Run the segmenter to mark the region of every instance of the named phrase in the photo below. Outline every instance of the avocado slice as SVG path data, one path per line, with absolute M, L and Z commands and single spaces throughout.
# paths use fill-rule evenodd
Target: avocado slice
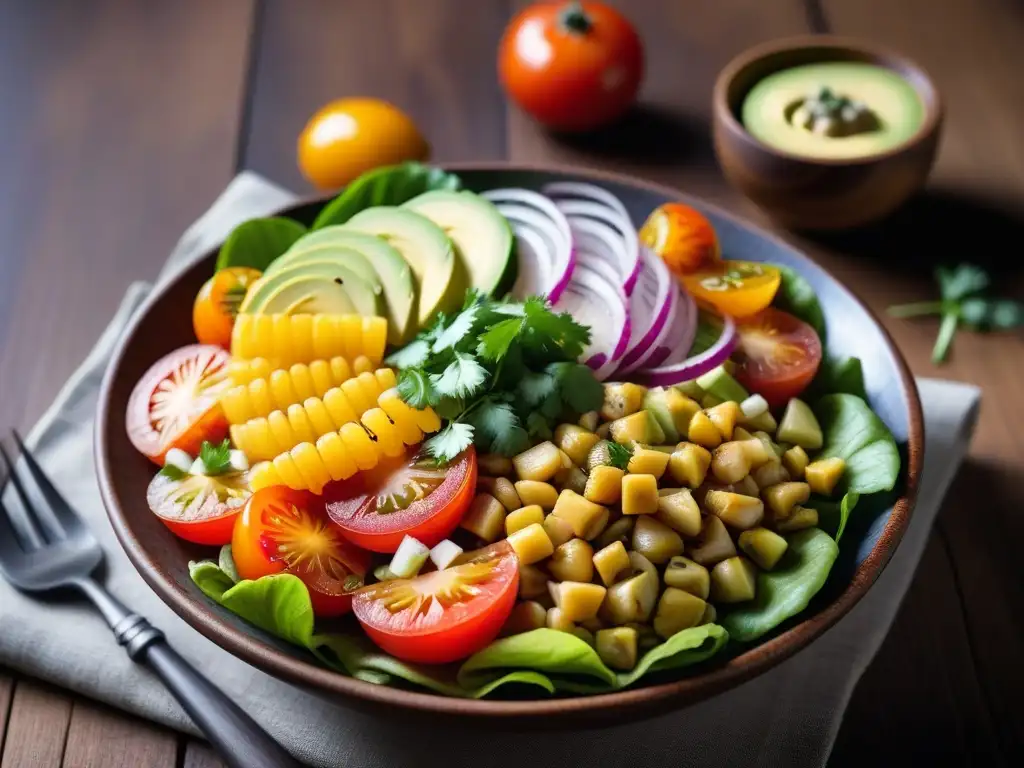
M 363 210 L 343 225 L 347 229 L 379 237 L 399 252 L 410 268 L 418 287 L 418 304 L 415 315 L 415 328 L 423 328 L 438 311 L 451 312 L 461 307 L 467 286 L 465 273 L 455 255 L 452 243 L 441 228 L 416 212 L 398 207 L 379 206 Z
M 454 244 L 457 256 L 463 265 L 469 280 L 469 285 L 488 295 L 500 295 L 508 291 L 514 282 L 516 261 L 513 255 L 513 236 L 509 223 L 491 202 L 469 191 L 434 190 L 420 195 L 402 205 L 424 216 L 439 226 L 451 239 Z
M 388 325 L 388 342 L 396 346 L 406 343 L 416 330 L 413 314 L 416 300 L 416 286 L 409 265 L 397 250 L 380 237 L 334 225 L 313 231 L 300 239 L 284 254 L 271 264 L 265 274 L 270 274 L 297 263 L 308 261 L 336 260 L 356 268 L 357 261 L 376 274 L 382 287 Z
M 309 314 L 322 313 L 337 314 L 356 313 L 367 316 L 383 315 L 382 289 L 379 282 L 370 281 L 353 269 L 331 261 L 300 263 L 263 276 L 253 283 L 240 308 L 240 312 L 254 314 Z
M 823 444 L 823 434 L 817 419 L 808 405 L 797 398 L 792 398 L 789 402 L 776 432 L 776 439 L 781 443 L 789 443 L 800 446 L 806 450 L 819 450 Z

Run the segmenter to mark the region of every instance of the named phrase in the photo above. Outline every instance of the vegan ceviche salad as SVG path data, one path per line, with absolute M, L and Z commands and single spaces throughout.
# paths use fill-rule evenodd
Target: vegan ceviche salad
M 598 185 L 562 182 L 541 189 L 463 190 L 459 177 L 415 162 L 368 172 L 326 205 L 310 228 L 286 218 L 256 219 L 238 226 L 220 250 L 215 273 L 196 296 L 193 317 L 197 342 L 162 357 L 139 381 L 128 402 L 128 432 L 137 449 L 159 466 L 146 495 L 150 508 L 178 537 L 210 548 L 211 558 L 190 563 L 191 577 L 204 595 L 269 633 L 309 650 L 325 665 L 371 683 L 414 686 L 453 696 L 481 697 L 528 686 L 551 693 L 594 693 L 673 675 L 728 648 L 741 649 L 803 611 L 828 578 L 851 513 L 895 488 L 901 467 L 896 442 L 865 401 L 859 360 L 823 356 L 824 317 L 810 284 L 787 267 L 724 258 L 709 220 L 682 202 L 662 205 L 636 230 L 622 202 Z

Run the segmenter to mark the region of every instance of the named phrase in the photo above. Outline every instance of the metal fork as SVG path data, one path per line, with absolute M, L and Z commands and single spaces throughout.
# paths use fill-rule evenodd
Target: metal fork
M 158 676 L 195 723 L 232 768 L 298 768 L 299 764 L 249 716 L 170 647 L 161 631 L 123 605 L 104 588 L 94 575 L 104 559 L 102 549 L 85 524 L 57 491 L 15 431 L 14 441 L 21 459 L 14 462 L 0 439 L 0 575 L 21 591 L 35 594 L 69 587 L 83 593 L 100 612 L 131 659 L 146 666 Z M 2 502 L 10 480 L 21 502 L 23 515 L 12 514 Z

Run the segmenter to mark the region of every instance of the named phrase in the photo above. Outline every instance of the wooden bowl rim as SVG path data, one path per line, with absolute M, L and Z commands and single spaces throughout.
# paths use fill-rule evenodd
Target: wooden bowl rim
M 190 625 L 223 649 L 260 669 L 290 683 L 328 693 L 429 714 L 468 716 L 495 721 L 510 719 L 535 720 L 556 715 L 594 715 L 641 706 L 653 715 L 653 704 L 673 700 L 674 709 L 701 701 L 757 676 L 794 655 L 838 621 L 864 596 L 891 558 L 908 525 L 917 495 L 924 454 L 924 426 L 921 406 L 913 376 L 888 331 L 862 300 L 829 274 L 837 288 L 858 304 L 879 328 L 898 369 L 906 397 L 908 416 L 908 461 L 904 494 L 895 501 L 892 512 L 869 555 L 858 566 L 850 583 L 834 602 L 775 637 L 756 645 L 703 674 L 672 682 L 609 693 L 573 697 L 516 701 L 462 699 L 368 683 L 293 656 L 268 645 L 254 635 L 227 625 L 206 605 L 160 574 L 160 569 L 131 529 L 115 490 L 105 429 L 114 385 L 128 342 L 149 310 L 192 265 L 194 260 L 158 286 L 139 308 L 118 343 L 101 385 L 94 437 L 94 452 L 101 495 L 115 534 L 132 563 L 156 594 Z M 624 174 L 553 164 L 539 165 L 496 162 L 438 164 L 454 172 L 466 171 L 559 173 L 598 183 L 602 181 L 640 188 L 671 199 L 688 199 L 687 195 L 665 185 L 649 182 Z M 702 200 L 700 204 L 722 217 L 812 261 L 784 240 L 733 214 Z M 289 209 L 324 199 L 319 197 L 302 199 L 281 209 Z
M 934 80 L 925 68 L 912 59 L 890 47 L 851 37 L 832 35 L 801 35 L 781 38 L 752 46 L 736 56 L 721 70 L 714 84 L 712 100 L 713 114 L 731 133 L 751 147 L 774 157 L 818 167 L 853 167 L 867 165 L 903 154 L 929 140 L 941 125 L 944 113 L 943 101 Z M 749 66 L 769 56 L 799 50 L 806 48 L 821 48 L 865 54 L 880 61 L 879 65 L 897 72 L 913 87 L 924 104 L 925 114 L 921 125 L 915 133 L 895 146 L 883 151 L 861 157 L 832 159 L 805 156 L 776 148 L 750 134 L 734 115 L 728 101 L 728 92 L 735 78 Z M 892 63 L 914 73 L 918 82 L 909 79 L 895 68 Z

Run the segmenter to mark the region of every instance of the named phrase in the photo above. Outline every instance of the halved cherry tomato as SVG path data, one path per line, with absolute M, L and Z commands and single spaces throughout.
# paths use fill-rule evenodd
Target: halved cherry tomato
M 546 126 L 561 131 L 584 131 L 596 128 L 621 116 L 634 101 L 643 76 L 644 56 L 642 43 L 633 25 L 618 11 L 602 3 L 585 0 L 581 2 L 536 3 L 523 10 L 510 24 L 501 40 L 498 55 L 498 72 L 505 90 L 520 107 Z
M 235 522 L 251 492 L 249 488 L 248 473 L 231 471 L 212 476 L 188 474 L 169 476 L 163 472 L 157 474 L 147 488 L 147 501 L 154 514 L 178 537 L 199 544 L 218 546 L 231 543 Z
M 159 465 L 163 465 L 166 452 L 172 448 L 179 448 L 193 456 L 198 454 L 203 442 L 218 443 L 227 436 L 229 426 L 219 402 L 219 396 L 231 386 L 228 374 L 229 355 L 224 349 L 209 345 L 189 345 L 169 353 L 152 365 L 140 379 L 131 393 L 126 410 L 126 426 L 128 435 L 135 448 Z
M 261 271 L 248 267 L 227 267 L 216 272 L 202 287 L 196 297 L 193 309 L 193 326 L 197 339 L 200 343 L 220 346 L 229 350 L 233 326 L 240 306 L 250 285 L 261 276 Z
M 495 638 L 512 610 L 518 587 L 518 561 L 508 542 L 502 541 L 463 556 L 446 570 L 429 572 L 410 579 L 398 579 L 381 582 L 358 590 L 353 597 L 353 612 L 370 638 L 383 650 L 399 658 L 419 663 L 445 663 L 468 657 L 488 644 Z
M 284 486 L 271 486 L 255 492 L 249 500 L 235 525 L 232 540 L 232 555 L 240 577 L 244 579 L 257 579 L 263 576 L 284 572 L 298 576 L 308 587 L 314 613 L 321 617 L 337 616 L 350 611 L 353 590 L 361 586 L 370 564 L 370 555 L 346 540 L 338 528 L 328 519 L 322 501 L 308 492 L 292 490 Z
M 763 395 L 771 407 L 785 406 L 789 399 L 798 396 L 810 383 L 816 374 L 822 358 L 821 341 L 813 328 L 789 313 L 772 307 L 738 323 L 739 342 L 733 357 L 737 365 L 735 376 L 749 391 Z
M 722 260 L 702 267 L 691 273 L 681 275 L 680 279 L 687 290 L 700 304 L 736 318 L 743 318 L 756 314 L 770 305 L 781 283 L 781 272 L 771 265 L 754 262 L 731 260 Z
M 447 537 L 457 527 L 474 496 L 478 472 L 475 449 L 470 446 L 445 467 L 438 468 L 430 461 L 420 461 L 411 453 L 397 459 L 383 460 L 374 469 L 358 473 L 349 480 L 333 484 L 325 490 L 328 514 L 349 540 L 362 547 L 376 552 L 393 553 L 407 534 L 432 547 Z
M 704 215 L 689 206 L 679 203 L 666 203 L 650 214 L 639 232 L 640 240 L 655 253 L 659 255 L 673 274 L 682 276 L 717 262 L 720 258 L 720 249 L 716 233 L 712 225 Z

